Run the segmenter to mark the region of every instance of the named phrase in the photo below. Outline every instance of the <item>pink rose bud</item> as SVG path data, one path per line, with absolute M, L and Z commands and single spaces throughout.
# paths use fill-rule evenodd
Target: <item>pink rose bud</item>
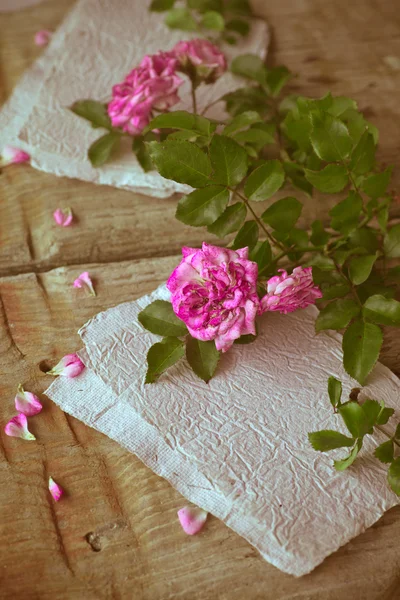
M 77 377 L 83 370 L 85 366 L 77 354 L 68 354 L 62 358 L 58 364 L 50 370 L 47 374 L 55 376 L 62 376 L 66 377 L 71 378 Z
M 171 299 L 174 312 L 187 326 L 192 337 L 204 341 L 215 340 L 216 349 L 225 353 L 240 336 L 249 334 L 256 335 L 255 320 L 259 310 L 259 301 L 256 288 L 258 272 L 258 265 L 248 259 L 248 248 L 233 250 L 218 247 L 203 243 L 201 250 L 186 247 L 182 249 L 183 259 L 170 276 L 167 282 L 167 287 L 172 294 Z
M 42 409 L 42 405 L 38 397 L 34 394 L 30 392 L 25 391 L 22 385 L 20 383 L 15 399 L 15 406 L 17 410 L 27 416 L 33 416 L 39 413 Z
M 35 34 L 34 41 L 37 46 L 42 47 L 47 46 L 52 36 L 52 32 L 48 30 L 40 30 Z
M 17 437 L 26 440 L 36 440 L 35 436 L 29 431 L 27 423 L 27 417 L 22 413 L 21 413 L 11 419 L 7 424 L 4 429 L 6 435 L 13 437 Z
M 64 492 L 62 488 L 51 478 L 53 477 L 49 477 L 49 485 L 48 483 L 49 490 L 55 502 L 58 502 L 61 498 Z
M 186 534 L 191 535 L 195 535 L 201 530 L 205 523 L 207 519 L 208 513 L 205 511 L 197 507 L 192 507 L 186 506 L 179 510 L 177 514 L 182 528 Z
M 312 268 L 296 267 L 290 276 L 285 270 L 278 271 L 282 274 L 270 278 L 267 283 L 267 293 L 261 300 L 261 308 L 262 312 L 271 311 L 276 311 L 285 314 L 307 307 L 311 304 L 315 304 L 316 299 L 321 298 L 322 293 L 318 286 L 315 285 L 312 276 Z
M 153 110 L 164 111 L 178 103 L 180 99 L 177 93 L 178 88 L 184 81 L 175 73 L 178 61 L 171 53 L 159 52 L 154 55 L 145 56 L 140 65 L 131 71 L 122 83 L 115 85 L 112 90 L 112 99 L 108 106 L 108 111 L 113 127 L 120 128 L 131 135 L 139 135 L 152 119 Z
M 73 282 L 73 287 L 78 288 L 87 288 L 89 292 L 92 296 L 96 296 L 96 293 L 94 289 L 93 284 L 88 272 L 84 272 L 79 275 L 79 277 Z
M 71 208 L 67 207 L 69 208 L 63 209 L 58 208 L 54 211 L 53 216 L 54 219 L 57 224 L 58 225 L 62 227 L 67 227 L 71 224 L 73 220 L 73 216 Z
M 208 39 L 198 39 L 178 42 L 173 49 L 172 52 L 179 61 L 182 71 L 186 73 L 193 79 L 193 69 L 198 79 L 208 84 L 216 81 L 227 69 L 227 63 L 225 55 L 213 44 Z
M 0 167 L 4 167 L 13 164 L 21 163 L 26 162 L 30 160 L 30 155 L 23 151 L 14 147 L 6 145 L 3 149 L 0 158 Z

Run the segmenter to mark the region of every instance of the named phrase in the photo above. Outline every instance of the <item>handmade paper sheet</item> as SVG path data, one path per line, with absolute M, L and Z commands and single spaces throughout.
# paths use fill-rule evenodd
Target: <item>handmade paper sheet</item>
M 108 103 L 112 86 L 122 80 L 126 74 L 139 64 L 144 55 L 171 49 L 179 40 L 195 37 L 193 33 L 171 30 L 164 24 L 164 14 L 148 12 L 150 0 L 80 0 L 54 36 L 44 55 L 25 76 L 0 114 L 0 148 L 6 144 L 16 145 L 31 154 L 33 167 L 61 176 L 67 176 L 128 189 L 159 197 L 167 197 L 176 192 L 189 192 L 189 187 L 163 178 L 156 172 L 144 173 L 133 154 L 129 138 L 114 160 L 100 168 L 92 168 L 86 152 L 91 144 L 102 135 L 102 129 L 92 129 L 89 123 L 67 110 L 76 100 L 88 98 Z M 224 51 L 230 60 L 236 54 L 253 53 L 265 58 L 269 40 L 268 28 L 263 21 L 254 19 L 252 23 L 251 33 L 236 46 L 224 45 Z M 213 85 L 199 87 L 198 94 L 200 110 L 226 93 L 243 85 L 243 80 L 227 73 Z M 186 99 L 173 110 L 190 109 L 189 82 L 180 87 L 180 97 Z M 221 117 L 221 103 L 212 108 L 207 115 L 214 118 Z
M 165 478 L 189 500 L 218 517 L 257 548 L 264 558 L 285 572 L 298 576 L 309 572 L 327 556 L 378 520 L 385 511 L 398 503 L 398 498 L 386 485 L 386 467 L 372 456 L 373 449 L 385 439 L 383 435 L 367 439 L 356 463 L 345 473 L 335 472 L 331 456 L 314 451 L 308 443 L 307 432 L 327 428 L 341 428 L 340 419 L 332 413 L 326 391 L 327 378 L 332 375 L 342 379 L 345 393 L 357 384 L 342 369 L 340 335 L 327 333 L 315 334 L 314 325 L 317 310 L 313 307 L 287 315 L 268 313 L 261 319 L 259 338 L 253 344 L 236 346 L 221 359 L 217 375 L 207 384 L 196 377 L 183 360 L 163 375 L 157 384 L 144 385 L 146 367 L 144 359 L 148 348 L 159 338 L 142 329 L 137 320 L 138 312 L 155 299 L 168 299 L 168 291 L 163 286 L 152 294 L 97 315 L 80 331 L 85 347 L 81 355 L 88 368 L 76 380 L 56 380 L 47 393 L 62 409 L 109 436 L 134 453 L 154 471 Z M 385 367 L 378 363 L 362 396 L 382 399 L 398 413 L 400 406 L 400 381 Z M 338 449 L 336 457 L 344 453 Z

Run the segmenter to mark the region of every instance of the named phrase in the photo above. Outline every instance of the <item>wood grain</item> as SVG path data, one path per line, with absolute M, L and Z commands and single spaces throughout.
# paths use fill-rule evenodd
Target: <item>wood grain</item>
M 394 600 L 400 598 L 400 565 L 397 546 L 400 533 L 400 508 L 391 509 L 376 525 L 331 556 L 311 574 L 298 580 L 282 573 L 261 559 L 251 546 L 216 519 L 210 518 L 203 532 L 192 539 L 184 535 L 177 523 L 176 512 L 184 502 L 181 496 L 134 457 L 112 441 L 65 414 L 43 396 L 44 412 L 29 423 L 38 441 L 30 443 L 7 437 L 0 428 L 0 599 L 130 600 Z M 22 165 L 6 168 L 0 176 L 0 423 L 5 423 L 14 413 L 13 399 L 18 383 L 39 394 L 50 382 L 43 372 L 64 354 L 80 348 L 77 329 L 96 312 L 151 291 L 170 274 L 182 244 L 198 244 L 204 237 L 203 231 L 185 227 L 174 220 L 176 199 L 159 200 L 74 180 L 59 179 Z M 321 95 L 328 90 L 355 97 L 381 131 L 380 160 L 389 163 L 396 161 L 400 145 L 396 128 L 400 115 L 398 96 L 400 73 L 386 57 L 400 57 L 400 18 L 395 4 L 382 0 L 343 1 L 305 0 L 294 2 L 283 0 L 259 1 L 255 3 L 272 25 L 274 34 L 271 62 L 287 65 L 298 74 L 292 89 L 308 95 Z M 0 17 L 0 98 L 5 101 L 22 73 L 40 52 L 31 43 L 36 29 L 54 29 L 72 4 L 72 0 L 52 0 L 32 9 Z M 51 214 L 58 206 L 72 206 L 79 222 L 73 227 L 65 230 L 54 227 Z M 98 296 L 94 299 L 71 287 L 74 279 L 82 270 L 89 270 L 95 281 Z M 47 475 L 51 475 L 66 489 L 66 499 L 54 505 L 47 491 Z M 400 347 L 393 340 L 383 360 L 399 371 Z M 327 206 L 321 199 L 309 202 L 307 215 L 326 214 Z M 398 169 L 393 186 L 400 182 Z

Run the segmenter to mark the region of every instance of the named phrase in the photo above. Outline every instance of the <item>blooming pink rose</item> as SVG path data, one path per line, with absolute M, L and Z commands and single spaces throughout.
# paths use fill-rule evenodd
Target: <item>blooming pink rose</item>
M 311 304 L 315 304 L 315 300 L 322 297 L 322 293 L 318 286 L 314 284 L 312 276 L 312 268 L 295 267 L 290 277 L 285 270 L 280 270 L 280 274 L 269 279 L 267 283 L 267 293 L 261 300 L 261 308 L 262 312 L 271 311 L 276 311 L 285 314 L 304 308 Z
M 148 124 L 152 117 L 152 109 L 163 110 L 168 109 L 180 101 L 176 90 L 184 81 L 176 74 L 177 60 L 171 53 L 160 52 L 154 55 L 144 57 L 139 67 L 135 68 L 128 74 L 123 82 L 114 86 L 112 91 L 113 99 L 108 105 L 108 111 L 113 127 L 120 128 L 131 135 L 139 135 Z
M 227 67 L 227 62 L 224 54 L 220 51 L 218 47 L 213 44 L 208 40 L 199 38 L 191 40 L 178 42 L 171 52 L 177 57 L 181 66 L 182 70 L 190 75 L 194 67 L 196 75 L 207 83 L 212 83 L 226 71 Z
M 193 337 L 204 341 L 215 340 L 216 348 L 225 352 L 231 347 L 234 341 L 244 334 L 255 334 L 255 319 L 259 309 L 259 301 L 256 291 L 258 265 L 248 259 L 248 247 L 235 251 L 210 245 L 203 243 L 201 250 L 187 247 L 182 248 L 183 259 L 168 279 L 167 286 L 172 295 L 172 303 L 174 312 L 187 326 L 190 333 Z

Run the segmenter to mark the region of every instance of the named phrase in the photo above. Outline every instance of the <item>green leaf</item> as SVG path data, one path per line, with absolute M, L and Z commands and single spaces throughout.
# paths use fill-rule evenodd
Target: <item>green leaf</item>
M 120 134 L 111 132 L 106 134 L 94 142 L 90 147 L 88 151 L 88 156 L 91 163 L 93 167 L 98 167 L 104 164 L 110 157 L 112 152 L 119 142 L 120 142 L 121 138 Z
M 197 376 L 207 383 L 213 376 L 216 370 L 220 356 L 220 352 L 216 348 L 214 341 L 201 341 L 189 336 L 186 342 L 186 357 L 191 367 Z
M 336 193 L 342 191 L 349 181 L 346 169 L 344 166 L 334 164 L 330 164 L 320 171 L 314 171 L 307 169 L 304 170 L 306 179 L 318 190 L 325 193 Z
M 212 179 L 217 183 L 230 186 L 234 186 L 238 184 L 243 180 L 247 173 L 248 164 L 247 153 L 242 147 L 229 137 L 222 135 L 213 135 L 209 149 L 209 153 L 213 172 Z
M 266 83 L 266 69 L 262 59 L 257 55 L 249 54 L 245 54 L 236 57 L 232 62 L 231 67 L 232 73 L 239 75 L 258 82 L 263 85 Z
M 252 11 L 248 0 L 228 0 L 227 6 L 228 10 L 235 13 L 242 14 L 247 16 L 251 16 L 252 15 Z
M 151 4 L 150 5 L 150 11 L 159 12 L 163 12 L 172 8 L 175 2 L 175 0 L 152 0 Z
M 359 285 L 366 281 L 370 275 L 372 270 L 373 266 L 377 259 L 377 254 L 373 255 L 365 255 L 357 257 L 352 258 L 349 264 L 349 276 L 351 280 L 355 285 Z
M 373 198 L 378 198 L 382 197 L 385 193 L 389 184 L 391 178 L 392 168 L 390 167 L 383 172 L 378 174 L 373 174 L 366 178 L 362 184 L 362 190 L 369 196 Z
M 330 114 L 337 117 L 343 114 L 346 110 L 351 109 L 357 109 L 357 105 L 354 100 L 343 96 L 338 96 L 336 97 L 331 97 L 331 103 L 327 111 Z
M 189 142 L 168 140 L 163 142 L 150 142 L 146 144 L 148 151 L 153 162 L 158 171 L 163 177 L 198 188 L 205 187 L 209 182 L 211 171 L 211 165 L 208 156 L 196 145 Z
M 313 186 L 306 180 L 303 167 L 302 167 L 296 163 L 288 162 L 284 162 L 283 164 L 285 172 L 287 176 L 290 180 L 294 187 L 301 190 L 309 196 L 311 196 L 313 191 Z
M 282 186 L 285 178 L 285 174 L 281 162 L 277 160 L 270 160 L 261 165 L 252 172 L 245 182 L 244 190 L 247 197 L 248 198 L 253 201 L 262 201 L 267 199 L 274 195 Z
M 400 258 L 400 224 L 397 224 L 389 230 L 387 234 L 384 239 L 384 250 L 387 257 L 392 258 Z
M 371 229 L 367 227 L 358 228 L 350 233 L 348 240 L 348 245 L 352 248 L 362 248 L 371 254 L 377 251 L 379 245 L 379 241 L 377 237 L 377 231 Z
M 246 334 L 241 336 L 234 341 L 235 344 L 244 345 L 246 345 L 252 343 L 257 339 L 258 335 L 248 334 Z
M 352 299 L 336 299 L 320 311 L 316 321 L 315 326 L 317 332 L 328 329 L 338 330 L 347 326 L 348 324 L 360 311 L 358 304 Z
M 382 331 L 377 325 L 369 323 L 365 323 L 361 320 L 355 320 L 347 329 L 343 337 L 343 361 L 346 372 L 363 385 L 367 376 L 370 372 L 378 359 L 383 340 Z
M 352 172 L 357 175 L 364 175 L 372 169 L 375 161 L 375 146 L 374 139 L 371 133 L 365 131 L 354 150 L 351 156 L 351 159 L 349 167 Z
M 332 430 L 322 430 L 315 432 L 309 433 L 308 436 L 310 442 L 314 450 L 324 452 L 343 447 L 349 447 L 353 446 L 355 440 L 346 436 L 339 432 Z
M 378 324 L 392 326 L 400 326 L 400 303 L 394 299 L 388 299 L 383 296 L 378 294 L 369 297 L 364 304 L 363 311 L 364 317 L 368 320 Z
M 346 426 L 353 437 L 357 438 L 362 437 L 370 431 L 371 427 L 369 419 L 362 407 L 356 402 L 350 401 L 341 405 L 338 409 L 339 414 L 341 415 Z
M 247 246 L 251 251 L 257 243 L 259 230 L 257 222 L 252 220 L 244 223 L 244 224 L 239 231 L 236 236 L 231 247 L 235 250 L 246 247 Z
M 135 154 L 138 161 L 144 171 L 148 172 L 154 169 L 154 166 L 152 162 L 142 137 L 138 136 L 133 139 L 132 149 Z
M 265 116 L 269 109 L 265 99 L 265 93 L 258 87 L 244 87 L 228 93 L 222 96 L 226 103 L 226 111 L 233 116 L 239 115 L 243 112 L 248 111 L 256 111 L 260 114 Z
M 312 233 L 310 239 L 311 243 L 316 246 L 324 246 L 328 242 L 330 238 L 330 234 L 325 231 L 322 221 L 316 219 L 311 225 Z
M 400 440 L 400 423 L 399 423 L 396 428 L 395 435 L 394 434 L 394 439 L 399 440 Z
M 258 154 L 265 145 L 275 143 L 274 133 L 275 127 L 273 124 L 260 124 L 262 123 L 253 125 L 248 129 L 244 131 L 239 131 L 232 134 L 233 139 L 241 144 L 250 144 L 255 150 L 255 157 L 258 158 Z
M 302 209 L 302 204 L 296 198 L 290 197 L 286 197 L 275 202 L 262 214 L 261 218 L 274 229 L 281 232 L 288 232 L 293 228 L 300 216 Z
M 229 191 L 222 186 L 213 185 L 196 190 L 187 196 L 183 196 L 178 202 L 176 214 L 177 219 L 186 224 L 197 227 L 199 226 L 210 225 L 216 221 L 218 217 L 222 214 L 227 206 L 229 199 Z
M 112 129 L 112 124 L 107 112 L 107 106 L 103 103 L 92 100 L 78 100 L 69 108 L 73 113 L 87 120 L 91 123 L 93 128 L 102 127 L 108 129 Z
M 223 134 L 228 136 L 255 123 L 262 122 L 262 119 L 259 114 L 255 111 L 246 111 L 234 117 L 231 121 L 224 129 Z
M 247 210 L 243 202 L 238 202 L 227 207 L 224 212 L 213 224 L 208 226 L 208 231 L 222 238 L 231 233 L 238 230 L 246 218 Z
M 161 374 L 184 356 L 185 350 L 185 346 L 184 342 L 175 337 L 165 337 L 162 341 L 154 344 L 149 350 L 147 354 L 147 358 L 148 370 L 147 370 L 145 383 L 154 383 Z
M 270 244 L 268 240 L 264 241 L 255 247 L 250 256 L 251 260 L 257 263 L 259 270 L 259 274 L 268 266 L 272 259 L 272 252 Z
M 176 8 L 172 8 L 167 14 L 165 18 L 165 24 L 172 29 L 180 29 L 184 31 L 194 31 L 198 28 L 195 20 L 191 14 L 189 10 L 183 7 L 178 7 Z
M 388 481 L 389 485 L 394 492 L 398 495 L 400 495 L 400 458 L 396 458 L 392 463 L 389 468 L 388 473 Z
M 145 329 L 155 334 L 163 336 L 173 336 L 178 337 L 186 335 L 188 332 L 186 325 L 174 313 L 171 302 L 160 300 L 156 300 L 139 313 L 138 318 L 139 321 Z
M 267 71 L 266 81 L 268 89 L 273 97 L 278 97 L 282 89 L 287 82 L 292 76 L 289 70 L 284 66 L 279 66 Z
M 362 199 L 360 195 L 353 191 L 350 191 L 348 197 L 337 204 L 330 210 L 329 214 L 332 218 L 331 223 L 331 227 L 337 231 L 339 231 L 345 235 L 357 226 L 359 220 L 363 205 Z
M 377 424 L 377 420 L 381 412 L 381 407 L 379 403 L 375 400 L 367 399 L 361 406 L 364 413 L 366 415 L 369 426 L 369 429 L 368 433 L 372 433 L 373 427 Z
M 344 459 L 340 460 L 335 460 L 334 462 L 334 466 L 337 471 L 343 471 L 352 465 L 356 458 L 362 446 L 362 439 L 357 441 L 356 445 L 353 448 L 349 456 Z
M 188 7 L 197 10 L 202 13 L 211 10 L 215 10 L 219 12 L 223 11 L 223 5 L 222 0 L 186 0 Z
M 323 296 L 321 300 L 323 302 L 336 299 L 345 296 L 349 293 L 351 288 L 348 284 L 345 283 L 341 284 L 336 284 L 329 287 L 324 287 L 322 291 L 323 291 Z
M 218 31 L 223 31 L 225 27 L 225 21 L 223 17 L 219 12 L 215 11 L 207 11 L 203 16 L 201 23 L 201 25 L 207 29 Z
M 331 404 L 335 407 L 339 406 L 342 394 L 342 384 L 339 380 L 332 376 L 330 376 L 328 380 L 328 392 Z
M 233 19 L 229 21 L 228 21 L 225 26 L 226 30 L 235 32 L 244 37 L 247 36 L 250 30 L 250 26 L 248 22 L 244 20 L 238 19 Z
M 377 419 L 376 424 L 381 425 L 383 425 L 387 423 L 389 419 L 393 416 L 394 412 L 395 412 L 393 408 L 388 408 L 384 406 L 384 402 L 382 400 L 381 405 L 381 409 Z M 395 436 L 396 438 L 396 433 Z
M 166 113 L 162 113 L 151 120 L 145 131 L 151 131 L 155 129 L 171 129 L 186 130 L 189 132 L 195 132 L 203 136 L 208 137 L 212 130 L 212 124 L 210 120 L 202 116 L 193 114 L 183 110 L 181 111 L 177 111 Z
M 342 121 L 326 113 L 322 118 L 315 121 L 313 125 L 313 129 L 311 133 L 311 142 L 315 152 L 320 159 L 329 162 L 340 161 L 347 157 L 352 148 L 353 143 L 346 126 Z
M 392 463 L 394 456 L 394 445 L 392 440 L 388 440 L 377 447 L 374 452 L 375 457 L 379 459 L 382 463 Z

